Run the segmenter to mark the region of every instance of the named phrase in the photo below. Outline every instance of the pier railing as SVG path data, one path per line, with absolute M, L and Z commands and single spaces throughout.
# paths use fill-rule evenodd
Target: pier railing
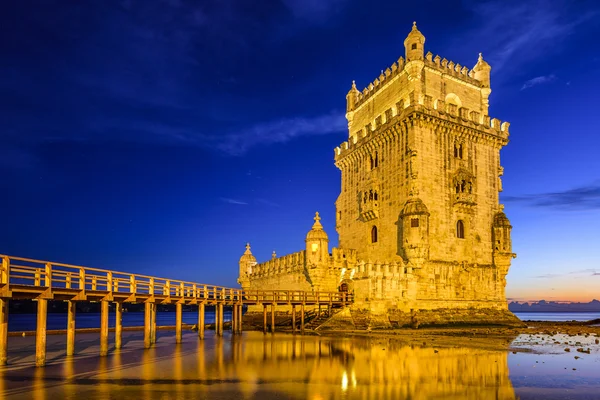
M 344 304 L 352 301 L 351 295 L 344 292 L 332 292 L 273 290 L 246 290 L 158 277 L 39 260 L 5 255 L 0 255 L 1 260 L 0 271 L 0 298 L 33 298 L 38 294 L 47 298 L 68 299 L 74 296 L 81 300 L 98 297 L 110 300 L 118 300 L 134 302 L 151 298 L 166 300 L 171 299 L 197 304 L 198 302 L 234 304 L 283 304 L 287 303 L 302 304 Z

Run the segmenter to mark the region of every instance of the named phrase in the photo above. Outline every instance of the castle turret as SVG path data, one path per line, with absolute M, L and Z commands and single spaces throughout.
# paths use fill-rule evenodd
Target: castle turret
M 429 257 L 429 212 L 423 201 L 418 198 L 412 198 L 407 200 L 400 215 L 402 221 L 401 225 L 402 233 L 402 249 L 405 257 L 412 263 L 418 266 Z
M 327 262 L 329 257 L 328 240 L 328 236 L 324 230 L 320 222 L 321 219 L 317 211 L 314 218 L 314 223 L 311 230 L 307 233 L 305 241 L 306 243 L 306 258 L 307 266 L 314 266 Z
M 511 235 L 511 231 L 512 227 L 509 220 L 504 212 L 500 211 L 495 215 L 493 223 L 493 251 L 498 254 L 505 253 L 512 253 Z
M 248 289 L 250 285 L 249 274 L 251 276 L 253 267 L 257 264 L 256 258 L 252 254 L 249 243 L 247 243 L 245 252 L 241 257 L 239 261 L 239 273 L 238 282 L 244 290 Z
M 490 75 L 491 71 L 491 67 L 483 58 L 481 53 L 479 53 L 479 57 L 477 62 L 473 69 L 474 74 L 474 78 L 480 82 L 481 86 L 481 99 L 482 107 L 481 111 L 484 115 L 488 115 L 489 105 L 489 97 L 491 93 Z
M 474 67 L 473 66 L 474 78 L 481 82 L 482 87 L 490 88 L 490 79 L 491 67 L 483 58 L 481 53 L 479 53 L 478 61 Z
M 415 60 L 423 60 L 424 56 L 424 48 L 425 38 L 423 34 L 417 29 L 416 22 L 413 22 L 413 26 L 411 31 L 408 35 L 404 42 L 405 49 L 406 61 L 409 62 Z
M 353 111 L 356 103 L 358 99 L 359 92 L 357 88 L 354 79 L 352 82 L 352 86 L 348 93 L 346 97 L 347 103 L 347 112 L 349 112 Z

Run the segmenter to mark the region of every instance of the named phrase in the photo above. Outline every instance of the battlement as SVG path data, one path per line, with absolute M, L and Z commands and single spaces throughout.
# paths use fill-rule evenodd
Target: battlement
M 280 274 L 292 273 L 302 271 L 305 266 L 305 250 L 303 250 L 298 252 L 275 258 L 263 263 L 257 264 L 253 267 L 252 272 L 248 277 L 253 278 L 272 276 Z
M 437 55 L 434 58 L 432 53 L 428 52 L 424 59 L 425 66 L 440 72 L 451 76 L 463 82 L 480 88 L 484 84 L 475 78 L 475 74 L 474 70 L 448 60 Z M 379 76 L 362 90 L 358 92 L 355 104 L 352 109 L 357 109 L 381 89 L 385 87 L 387 83 L 391 82 L 394 78 L 403 73 L 407 64 L 402 56 L 398 60 L 381 72 Z
M 446 103 L 444 99 L 434 99 L 427 94 L 418 99 L 414 92 L 410 92 L 407 104 L 402 100 L 395 106 L 375 117 L 374 122 L 359 130 L 350 139 L 334 149 L 336 162 L 380 133 L 388 131 L 396 124 L 413 112 L 423 113 L 449 122 L 458 123 L 462 125 L 504 140 L 508 140 L 510 123 L 485 115 L 473 110 L 450 103 Z
M 378 278 L 395 279 L 410 278 L 414 276 L 414 272 L 413 268 L 405 265 L 400 261 L 400 263 L 396 262 L 386 263 L 366 261 L 361 260 L 349 269 L 348 267 L 344 273 L 343 279 L 352 279 L 357 280 L 361 279 Z

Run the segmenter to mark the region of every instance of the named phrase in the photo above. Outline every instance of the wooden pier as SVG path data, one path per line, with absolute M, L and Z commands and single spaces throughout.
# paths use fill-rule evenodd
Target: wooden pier
M 144 303 L 144 347 L 149 349 L 156 340 L 156 320 L 157 304 L 176 304 L 176 343 L 182 343 L 182 305 L 198 305 L 198 337 L 203 340 L 205 327 L 205 305 L 215 306 L 215 330 L 217 335 L 223 335 L 224 307 L 232 308 L 231 332 L 237 334 L 242 332 L 243 305 L 263 305 L 264 332 L 267 331 L 267 306 L 271 309 L 271 331 L 274 331 L 275 308 L 279 305 L 291 306 L 294 332 L 296 328 L 296 308 L 300 308 L 300 330 L 304 333 L 305 306 L 344 306 L 353 300 L 349 294 L 342 292 L 270 291 L 251 291 L 108 270 L 10 256 L 0 255 L 1 260 L 0 273 L 0 365 L 5 365 L 7 361 L 8 317 L 8 302 L 13 299 L 29 299 L 37 302 L 36 351 L 36 366 L 44 366 L 46 361 L 46 327 L 48 300 L 68 302 L 67 341 L 66 356 L 74 355 L 76 320 L 76 302 L 101 302 L 100 347 L 100 356 L 107 356 L 108 350 L 109 302 L 115 302 L 115 350 L 122 347 L 122 317 L 123 303 Z

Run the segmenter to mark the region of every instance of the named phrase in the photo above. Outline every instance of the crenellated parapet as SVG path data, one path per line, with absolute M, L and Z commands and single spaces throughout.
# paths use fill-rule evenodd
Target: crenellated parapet
M 303 250 L 298 252 L 275 258 L 265 262 L 255 265 L 251 273 L 248 275 L 250 279 L 262 278 L 267 277 L 271 277 L 282 274 L 300 273 L 304 270 L 306 263 L 305 250 Z
M 347 141 L 334 149 L 335 161 L 338 162 L 356 149 L 361 148 L 365 151 L 369 150 L 368 142 L 374 140 L 385 140 L 386 137 L 397 136 L 402 129 L 407 120 L 414 119 L 414 114 L 418 114 L 423 118 L 431 120 L 437 119 L 439 124 L 445 124 L 450 128 L 454 127 L 465 132 L 471 131 L 472 136 L 488 135 L 492 140 L 499 140 L 505 144 L 508 142 L 510 122 L 492 118 L 488 115 L 483 115 L 478 111 L 464 107 L 460 107 L 456 104 L 448 103 L 443 99 L 425 95 L 420 100 L 415 96 L 408 96 L 408 102 L 400 101 L 396 107 L 392 107 L 389 111 L 377 116 L 375 120 L 380 122 L 371 124 L 360 130 Z M 375 125 L 378 129 L 372 129 Z

